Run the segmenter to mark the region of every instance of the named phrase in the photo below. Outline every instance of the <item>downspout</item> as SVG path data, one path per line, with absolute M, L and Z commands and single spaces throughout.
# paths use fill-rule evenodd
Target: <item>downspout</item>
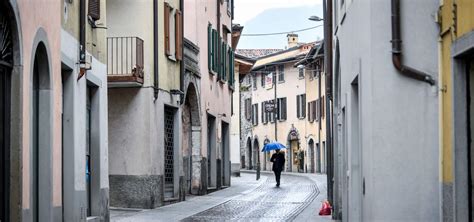
M 153 54 L 154 74 L 154 88 L 153 86 L 154 92 L 154 101 L 156 101 L 158 97 L 159 91 L 159 66 L 158 61 L 159 57 L 158 52 L 159 52 L 158 35 L 158 0 L 154 0 L 153 3 L 153 20 L 154 18 L 153 25 Z
M 182 0 L 180 0 L 181 21 L 181 56 L 182 58 L 180 62 L 180 88 L 181 92 L 185 92 L 184 85 L 185 63 L 184 60 L 185 59 L 184 50 L 184 15 L 185 17 L 184 8 L 184 1 Z M 181 106 L 184 102 L 184 94 L 180 94 L 180 104 Z
M 392 9 L 392 61 L 394 66 L 401 74 L 410 78 L 425 82 L 431 85 L 435 85 L 435 80 L 429 75 L 423 72 L 410 67 L 404 65 L 402 59 L 402 48 L 401 44 L 402 44 L 401 36 L 400 9 L 400 0 L 391 0 Z
M 79 48 L 80 46 L 79 55 L 80 73 L 79 72 L 78 80 L 84 75 L 86 71 L 83 67 L 86 62 L 86 33 L 85 26 L 86 20 L 85 22 L 86 14 L 86 0 L 80 0 L 79 25 Z
M 333 32 L 333 26 L 332 22 L 333 18 L 332 4 L 332 0 L 323 0 L 324 32 L 324 57 L 326 77 L 326 85 L 325 83 L 326 91 L 326 146 L 327 158 L 326 156 L 327 170 L 327 180 L 328 200 L 331 204 L 334 204 L 333 197 L 333 188 L 334 183 L 333 172 L 334 167 L 333 164 L 333 150 L 332 127 L 333 123 L 332 112 L 334 111 L 334 107 L 331 107 L 331 100 L 333 100 L 333 89 L 332 84 L 333 72 L 332 74 L 333 66 L 332 60 L 333 58 L 332 54 Z

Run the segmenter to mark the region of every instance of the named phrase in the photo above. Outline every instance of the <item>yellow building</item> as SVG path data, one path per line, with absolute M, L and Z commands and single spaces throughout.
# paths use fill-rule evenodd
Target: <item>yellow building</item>
M 442 185 L 443 221 L 468 221 L 472 216 L 473 209 L 472 189 L 473 155 L 470 151 L 473 135 L 473 114 L 471 106 L 474 92 L 474 0 L 441 0 L 440 10 L 437 17 L 440 28 L 440 74 L 439 78 L 440 94 L 440 157 L 440 177 Z
M 307 157 L 307 172 L 314 173 L 326 173 L 326 169 L 327 165 L 326 158 L 327 151 L 326 146 L 326 120 L 324 112 L 325 110 L 326 90 L 325 83 L 326 75 L 324 71 L 324 65 L 323 44 L 319 43 L 314 45 L 305 57 L 294 65 L 301 70 L 299 71 L 304 73 L 304 77 L 306 84 L 305 91 L 305 95 L 307 114 L 307 120 L 305 124 L 306 133 Z

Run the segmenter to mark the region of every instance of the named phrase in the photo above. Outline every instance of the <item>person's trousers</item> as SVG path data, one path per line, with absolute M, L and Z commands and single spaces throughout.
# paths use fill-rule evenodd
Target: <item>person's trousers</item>
M 276 170 L 275 172 L 274 170 L 275 178 L 278 186 L 279 184 L 280 186 L 281 171 Z

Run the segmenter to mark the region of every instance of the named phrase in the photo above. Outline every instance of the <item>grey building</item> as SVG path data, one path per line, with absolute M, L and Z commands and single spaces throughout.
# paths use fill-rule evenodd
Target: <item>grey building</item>
M 334 98 L 334 188 L 333 206 L 335 217 L 344 221 L 440 221 L 440 191 L 439 164 L 438 106 L 439 94 L 437 85 L 438 61 L 437 47 L 439 30 L 435 20 L 439 4 L 438 0 L 405 1 L 334 0 L 333 5 Z

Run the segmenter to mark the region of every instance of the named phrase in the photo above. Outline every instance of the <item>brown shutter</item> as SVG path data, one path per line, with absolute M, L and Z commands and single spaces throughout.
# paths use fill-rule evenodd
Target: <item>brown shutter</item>
M 175 56 L 176 54 L 176 59 L 181 61 L 182 59 L 182 47 L 183 43 L 182 24 L 183 26 L 182 14 L 180 10 L 176 10 L 175 19 L 175 27 L 176 27 L 175 31 L 176 35 L 175 33 L 176 41 L 175 39 L 176 47 L 175 46 L 176 50 Z
M 164 26 L 165 44 L 165 53 L 168 57 L 169 56 L 171 55 L 170 44 L 170 14 L 171 8 L 169 4 L 165 2 L 164 11 Z
M 100 0 L 89 0 L 88 3 L 88 15 L 94 20 L 99 20 L 100 18 Z

